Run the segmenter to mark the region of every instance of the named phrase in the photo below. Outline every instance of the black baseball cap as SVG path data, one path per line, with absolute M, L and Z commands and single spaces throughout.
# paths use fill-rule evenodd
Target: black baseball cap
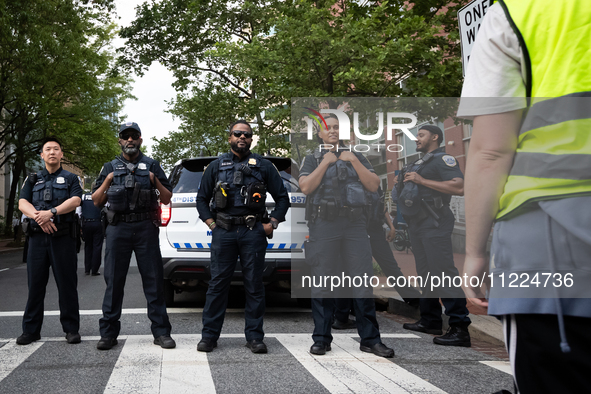
M 129 122 L 121 124 L 119 132 L 119 137 L 121 138 L 122 133 L 126 130 L 131 129 L 135 130 L 141 134 L 141 132 L 140 128 L 138 124 L 134 122 Z
M 443 133 L 441 129 L 438 126 L 434 125 L 424 125 L 419 127 L 419 131 L 423 129 L 428 131 L 433 134 L 438 135 L 438 141 L 440 144 L 443 140 Z

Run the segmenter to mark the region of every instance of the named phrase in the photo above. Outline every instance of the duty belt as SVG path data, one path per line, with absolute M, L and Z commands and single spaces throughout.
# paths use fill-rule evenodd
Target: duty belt
M 123 222 L 137 222 L 145 220 L 152 219 L 150 212 L 145 212 L 141 213 L 118 214 L 118 219 Z
M 100 219 L 84 219 L 83 222 L 89 222 L 100 221 Z

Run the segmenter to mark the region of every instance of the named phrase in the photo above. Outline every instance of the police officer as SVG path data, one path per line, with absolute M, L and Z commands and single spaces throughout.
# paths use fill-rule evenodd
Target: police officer
M 316 150 L 314 154 L 306 156 L 300 170 L 299 184 L 302 192 L 308 196 L 307 214 L 309 229 L 309 241 L 306 246 L 306 260 L 312 266 L 312 277 L 337 276 L 345 275 L 343 269 L 347 270 L 346 275 L 363 277 L 364 274 L 372 274 L 371 250 L 367 233 L 367 193 L 377 191 L 380 180 L 365 157 L 348 151 L 338 152 L 336 148 L 340 146 L 338 121 L 335 117 L 329 116 L 325 118 L 328 129 L 322 128 L 317 135 L 325 147 L 333 147 L 327 151 Z M 384 357 L 394 357 L 394 351 L 384 345 L 381 341 L 371 287 L 348 293 L 354 299 L 356 322 L 361 341 L 360 350 Z M 314 322 L 313 343 L 309 352 L 316 355 L 322 355 L 331 350 L 331 327 L 335 305 L 333 297 L 347 294 L 343 291 L 339 294 L 332 294 L 325 288 L 312 287 L 312 310 Z
M 247 342 L 246 346 L 254 353 L 267 353 L 267 348 L 264 342 L 263 319 L 265 308 L 265 297 L 263 281 L 263 273 L 267 243 L 266 237 L 271 235 L 279 223 L 285 220 L 285 215 L 289 207 L 289 198 L 280 175 L 272 163 L 261 156 L 250 152 L 253 135 L 250 125 L 245 120 L 238 120 L 230 126 L 229 140 L 231 151 L 221 156 L 210 164 L 204 172 L 197 196 L 197 207 L 200 218 L 212 231 L 210 280 L 203 312 L 202 338 L 197 347 L 198 351 L 211 352 L 216 346 L 223 325 L 230 284 L 239 255 L 242 268 L 243 280 L 246 293 L 245 318 L 245 334 Z M 267 191 L 273 196 L 276 205 L 268 221 L 266 217 L 265 199 Z M 213 197 L 213 212 L 209 207 Z
M 116 345 L 119 333 L 125 281 L 133 251 L 135 254 L 148 306 L 148 316 L 152 322 L 151 329 L 155 343 L 163 348 L 172 348 L 176 346 L 175 341 L 170 337 L 171 327 L 165 306 L 162 261 L 159 244 L 159 211 L 158 199 L 164 204 L 168 204 L 172 195 L 172 188 L 158 162 L 142 154 L 140 147 L 142 143 L 141 131 L 137 123 L 128 122 L 120 126 L 119 143 L 122 150 L 122 154 L 104 165 L 94 186 L 92 198 L 96 206 L 103 206 L 108 201 L 110 206 L 104 210 L 107 222 L 104 275 L 107 286 L 103 303 L 103 316 L 100 320 L 100 328 L 101 338 L 97 344 L 98 350 L 107 350 Z
M 68 344 L 80 343 L 79 326 L 79 309 L 76 271 L 77 267 L 76 244 L 73 212 L 80 203 L 82 192 L 77 176 L 61 168 L 61 161 L 63 154 L 62 145 L 56 137 L 47 137 L 42 144 L 41 157 L 45 163 L 45 169 L 35 174 L 30 174 L 22 187 L 19 203 L 19 210 L 28 217 L 23 223 L 29 238 L 29 249 L 27 263 L 29 293 L 23 320 L 23 334 L 17 338 L 17 345 L 27 345 L 39 339 L 43 320 L 44 308 L 44 299 L 51 266 L 57 285 L 59 296 L 60 319 Z
M 388 213 L 384 208 L 384 197 L 381 188 L 379 188 L 373 199 L 370 211 L 367 231 L 369 236 L 372 255 L 375 260 L 382 270 L 385 275 L 394 279 L 404 275 L 400 269 L 390 247 L 389 242 L 393 240 L 395 235 L 395 229 Z M 351 308 L 351 299 L 335 299 L 335 319 L 332 325 L 332 329 L 349 329 L 355 327 L 354 323 L 348 318 Z M 407 284 L 407 286 L 397 286 L 396 290 L 406 303 L 416 308 L 419 304 L 420 292 L 413 288 L 411 284 Z M 390 230 L 387 236 L 384 233 L 383 223 L 387 224 Z
M 82 229 L 85 245 L 85 256 L 84 260 L 85 268 L 85 275 L 89 275 L 96 276 L 100 275 L 99 269 L 101 264 L 102 248 L 104 236 L 101 221 L 101 210 L 93 204 L 92 193 L 86 193 L 82 196 L 81 211 L 81 217 Z
M 425 154 L 422 158 L 407 166 L 399 177 L 397 187 L 399 193 L 398 206 L 409 226 L 409 233 L 418 274 L 425 279 L 430 275 L 445 275 L 453 278 L 458 276 L 458 271 L 454 264 L 451 237 L 454 224 L 454 217 L 449 207 L 451 195 L 463 195 L 463 175 L 454 157 L 446 154 L 439 146 L 443 139 L 443 133 L 439 127 L 432 125 L 424 125 L 417 132 L 416 150 Z M 442 334 L 442 310 L 439 301 L 440 295 L 445 307 L 445 312 L 449 317 L 450 328 L 445 335 L 434 338 L 434 344 L 471 347 L 468 329 L 470 322 L 465 298 L 460 288 L 444 288 L 437 292 L 431 292 L 429 285 L 424 285 L 422 297 L 419 303 L 421 317 L 419 321 L 402 325 L 405 329 L 433 334 Z

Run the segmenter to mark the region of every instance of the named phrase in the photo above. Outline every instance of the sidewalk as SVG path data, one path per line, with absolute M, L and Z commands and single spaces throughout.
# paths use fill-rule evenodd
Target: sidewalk
M 488 316 L 485 309 L 468 304 L 468 308 L 472 322 L 469 328 L 470 333 L 473 338 L 479 339 L 497 345 L 504 345 L 504 339 L 502 329 L 502 324 L 499 320 L 492 316 Z M 383 303 L 387 305 L 387 312 L 418 320 L 420 317 L 418 309 L 411 307 L 404 302 L 395 289 L 385 288 L 376 288 L 374 292 L 378 298 L 381 298 Z M 397 261 L 399 266 L 405 275 L 416 275 L 415 261 L 412 252 L 402 252 L 394 251 L 394 256 Z M 454 262 L 459 271 L 462 272 L 465 258 L 465 254 L 454 254 Z M 447 316 L 444 315 L 443 331 L 448 328 Z
M 18 251 L 22 251 L 24 247 L 20 247 L 8 246 L 8 245 L 13 243 L 14 242 L 12 238 L 8 238 L 10 239 L 0 239 L 0 254 L 5 253 Z

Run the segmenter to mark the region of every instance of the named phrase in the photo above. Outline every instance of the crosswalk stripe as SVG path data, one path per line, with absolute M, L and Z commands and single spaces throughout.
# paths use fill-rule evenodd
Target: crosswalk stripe
M 15 341 L 10 341 L 0 348 L 0 382 L 7 376 L 43 344 L 39 342 L 34 342 L 27 346 L 18 345 Z
M 506 373 L 510 375 L 512 375 L 512 369 L 509 361 L 480 361 L 480 363 L 487 365 L 498 370 Z
M 332 393 L 445 393 L 442 390 L 411 373 L 388 360 L 369 353 L 364 353 L 359 350 L 359 343 L 350 336 L 342 335 L 333 335 L 332 351 L 323 356 L 314 356 L 309 353 L 309 334 L 278 334 L 274 335 L 308 371 Z
M 177 347 L 173 351 L 163 349 L 161 393 L 173 393 L 177 394 L 190 393 L 215 393 L 215 387 L 206 353 L 196 351 L 196 344 L 200 339 L 201 335 L 194 335 L 192 336 L 183 336 L 176 338 Z
M 311 309 L 307 308 L 266 308 L 266 313 L 309 313 Z M 167 308 L 167 314 L 203 313 L 203 308 Z M 135 314 L 147 314 L 147 308 L 127 308 L 122 310 L 122 315 Z M 24 315 L 24 311 L 5 311 L 0 313 L 0 317 L 21 317 Z M 80 310 L 80 315 L 101 315 L 103 314 L 102 310 Z M 228 308 L 225 313 L 244 313 L 244 308 Z M 43 316 L 60 316 L 60 310 L 56 310 L 54 311 L 45 311 Z
M 125 344 L 116 363 L 106 387 L 104 393 L 107 394 L 127 393 L 134 392 L 147 394 L 152 393 L 159 394 L 160 380 L 160 375 L 163 349 L 152 345 L 153 337 L 144 335 L 140 336 L 130 336 L 125 340 Z

